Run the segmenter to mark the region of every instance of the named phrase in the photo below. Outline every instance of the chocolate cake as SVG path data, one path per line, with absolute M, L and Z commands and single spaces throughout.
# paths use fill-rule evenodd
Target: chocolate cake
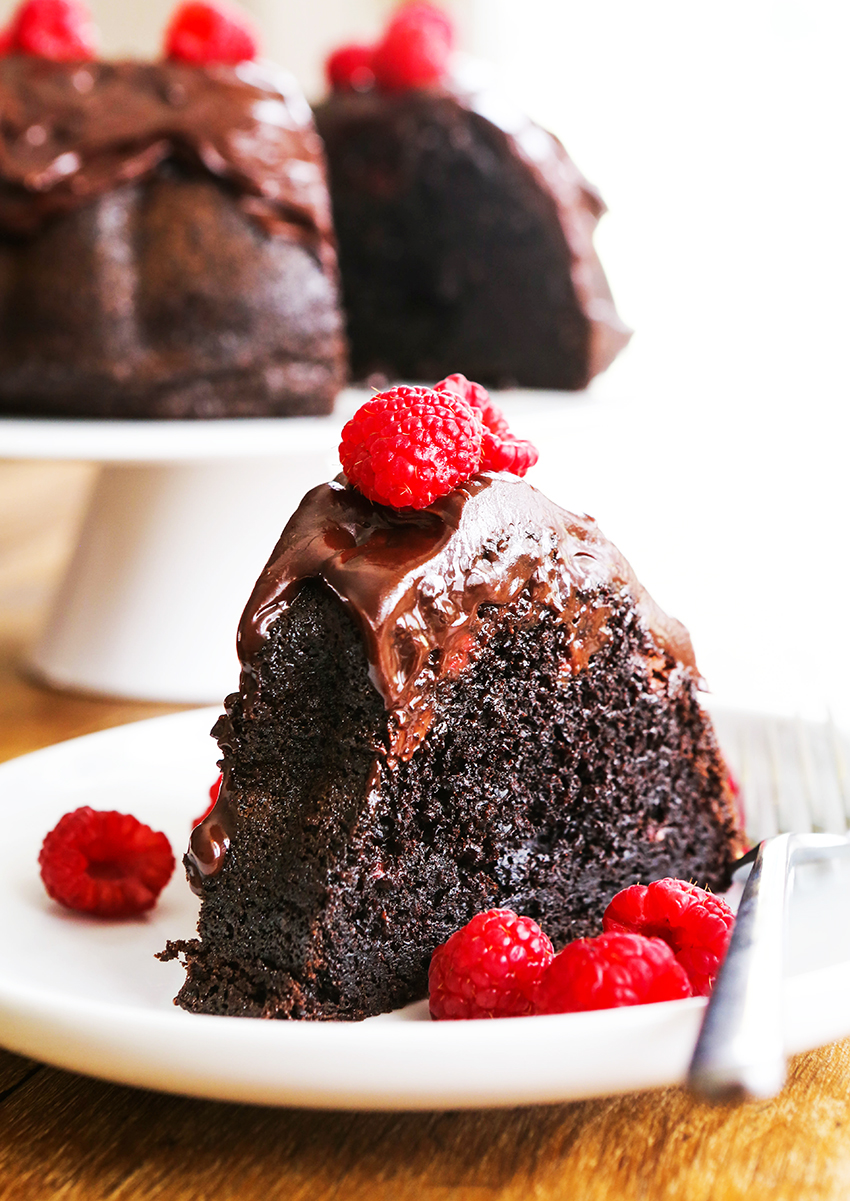
M 0 412 L 31 415 L 177 418 L 328 413 L 345 374 L 345 346 L 337 290 L 336 262 L 322 148 L 305 101 L 289 76 L 265 64 L 67 63 L 14 54 L 0 61 Z
M 193 832 L 186 864 L 191 886 L 202 898 L 197 940 L 170 944 L 165 957 L 184 956 L 188 975 L 176 1001 L 193 1012 L 285 1018 L 360 1019 L 425 996 L 430 953 L 475 913 L 504 905 L 541 920 L 556 944 L 600 932 L 602 911 L 616 890 L 672 874 L 719 888 L 741 843 L 724 764 L 697 694 L 699 679 L 686 629 L 662 613 L 591 519 L 568 514 L 512 474 L 483 473 L 421 511 L 395 510 L 371 502 L 340 478 L 311 490 L 289 523 L 249 599 L 238 633 L 242 684 L 214 729 L 223 753 L 223 786 L 214 810 Z
M 487 385 L 579 389 L 610 364 L 631 335 L 619 319 L 591 237 L 605 206 L 597 191 L 583 178 L 557 139 L 521 114 L 492 89 L 457 80 L 404 91 L 336 91 L 315 110 L 317 126 L 325 142 L 354 376 L 433 380 L 456 370 Z

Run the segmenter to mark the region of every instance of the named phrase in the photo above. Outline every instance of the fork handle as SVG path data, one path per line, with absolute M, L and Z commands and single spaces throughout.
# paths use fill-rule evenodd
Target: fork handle
M 771 1097 L 781 1089 L 786 1075 L 782 1005 L 785 911 L 791 863 L 792 835 L 784 834 L 761 843 L 741 899 L 728 950 L 707 1006 L 688 1075 L 689 1088 L 699 1097 L 716 1103 Z

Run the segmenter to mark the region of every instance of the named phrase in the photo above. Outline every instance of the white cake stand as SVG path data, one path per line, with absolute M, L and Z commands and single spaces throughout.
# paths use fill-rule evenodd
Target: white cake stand
M 0 419 L 0 458 L 97 462 L 102 465 L 71 562 L 54 598 L 46 625 L 30 655 L 29 666 L 52 686 L 99 694 L 176 703 L 219 703 L 239 682 L 234 636 L 242 608 L 285 523 L 307 489 L 339 472 L 337 451 L 342 424 L 371 392 L 349 389 L 340 396 L 329 418 L 249 419 L 205 421 L 124 421 Z M 566 407 L 564 394 L 513 394 L 507 402 L 545 419 Z
M 340 470 L 336 452 L 342 422 L 363 396 L 352 391 L 340 397 L 335 414 L 326 418 L 199 421 L 125 421 L 0 419 L 0 456 L 9 459 L 88 461 L 102 464 L 70 564 L 55 594 L 45 628 L 31 652 L 29 666 L 53 686 L 101 694 L 178 703 L 219 703 L 239 682 L 234 636 L 241 610 L 290 513 L 306 490 Z

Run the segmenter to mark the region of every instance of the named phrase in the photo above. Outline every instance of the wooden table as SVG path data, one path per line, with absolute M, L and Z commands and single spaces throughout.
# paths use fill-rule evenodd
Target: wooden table
M 497 1201 L 603 1201 L 734 1201 L 795 1201 L 825 1198 L 847 1201 L 850 1189 L 850 1040 L 794 1060 L 787 1088 L 778 1100 L 729 1110 L 698 1105 L 677 1089 L 576 1104 L 497 1111 L 369 1114 L 280 1110 L 207 1102 L 140 1091 L 73 1075 L 0 1051 L 0 1199 L 11 1201 L 114 1201 L 176 1199 L 263 1201 L 280 1196 L 291 1201 Z M 42 689 L 19 672 L 21 649 L 39 618 L 44 595 L 62 560 L 87 484 L 85 468 L 0 468 L 0 514 L 11 501 L 24 516 L 13 522 L 0 516 L 0 760 L 59 740 L 160 712 L 168 708 L 63 695 Z

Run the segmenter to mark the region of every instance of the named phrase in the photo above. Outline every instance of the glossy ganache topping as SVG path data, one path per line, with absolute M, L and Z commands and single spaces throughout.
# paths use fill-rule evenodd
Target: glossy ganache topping
M 322 258 L 334 257 L 331 218 L 326 186 L 322 144 L 314 129 L 309 107 L 289 74 L 264 63 L 210 64 L 107 62 L 65 63 L 16 55 L 0 59 L 0 233 L 22 236 L 33 234 L 52 216 L 69 211 L 118 186 L 145 178 L 170 158 L 211 174 L 232 188 L 241 207 L 270 233 L 284 233 L 311 246 Z
M 369 501 L 341 477 L 309 492 L 287 525 L 244 610 L 237 641 L 243 670 L 242 690 L 249 707 L 255 692 L 259 657 L 273 622 L 291 605 L 305 581 L 318 580 L 336 596 L 362 632 L 370 666 L 370 675 L 391 716 L 390 755 L 408 759 L 428 730 L 435 687 L 460 672 L 486 637 L 481 611 L 486 606 L 504 607 L 523 599 L 515 620 L 532 622 L 546 609 L 571 626 L 570 670 L 579 671 L 608 637 L 605 602 L 588 604 L 588 595 L 603 588 L 632 602 L 661 651 L 695 674 L 696 669 L 689 636 L 681 624 L 663 614 L 638 582 L 628 563 L 589 517 L 572 516 L 514 474 L 486 472 L 473 477 L 424 509 L 398 510 Z
M 569 656 L 562 668 L 567 675 L 584 669 L 591 655 L 607 642 L 610 603 L 616 596 L 633 605 L 661 655 L 697 677 L 690 637 L 682 625 L 662 612 L 639 583 L 629 565 L 591 519 L 566 512 L 516 475 L 483 471 L 424 508 L 399 510 L 369 500 L 342 477 L 310 490 L 287 525 L 255 587 L 241 619 L 237 640 L 242 669 L 241 692 L 249 713 L 256 693 L 262 652 L 274 622 L 287 610 L 307 581 L 319 581 L 337 597 L 363 635 L 372 681 L 384 700 L 389 716 L 388 759 L 409 759 L 429 731 L 438 684 L 458 675 L 484 644 L 494 624 L 481 610 L 512 605 L 511 621 L 533 623 L 547 610 L 570 629 Z M 224 779 L 215 808 L 193 832 L 185 863 L 191 888 L 202 894 L 204 878 L 219 875 L 238 821 L 228 779 L 226 745 L 225 750 Z

